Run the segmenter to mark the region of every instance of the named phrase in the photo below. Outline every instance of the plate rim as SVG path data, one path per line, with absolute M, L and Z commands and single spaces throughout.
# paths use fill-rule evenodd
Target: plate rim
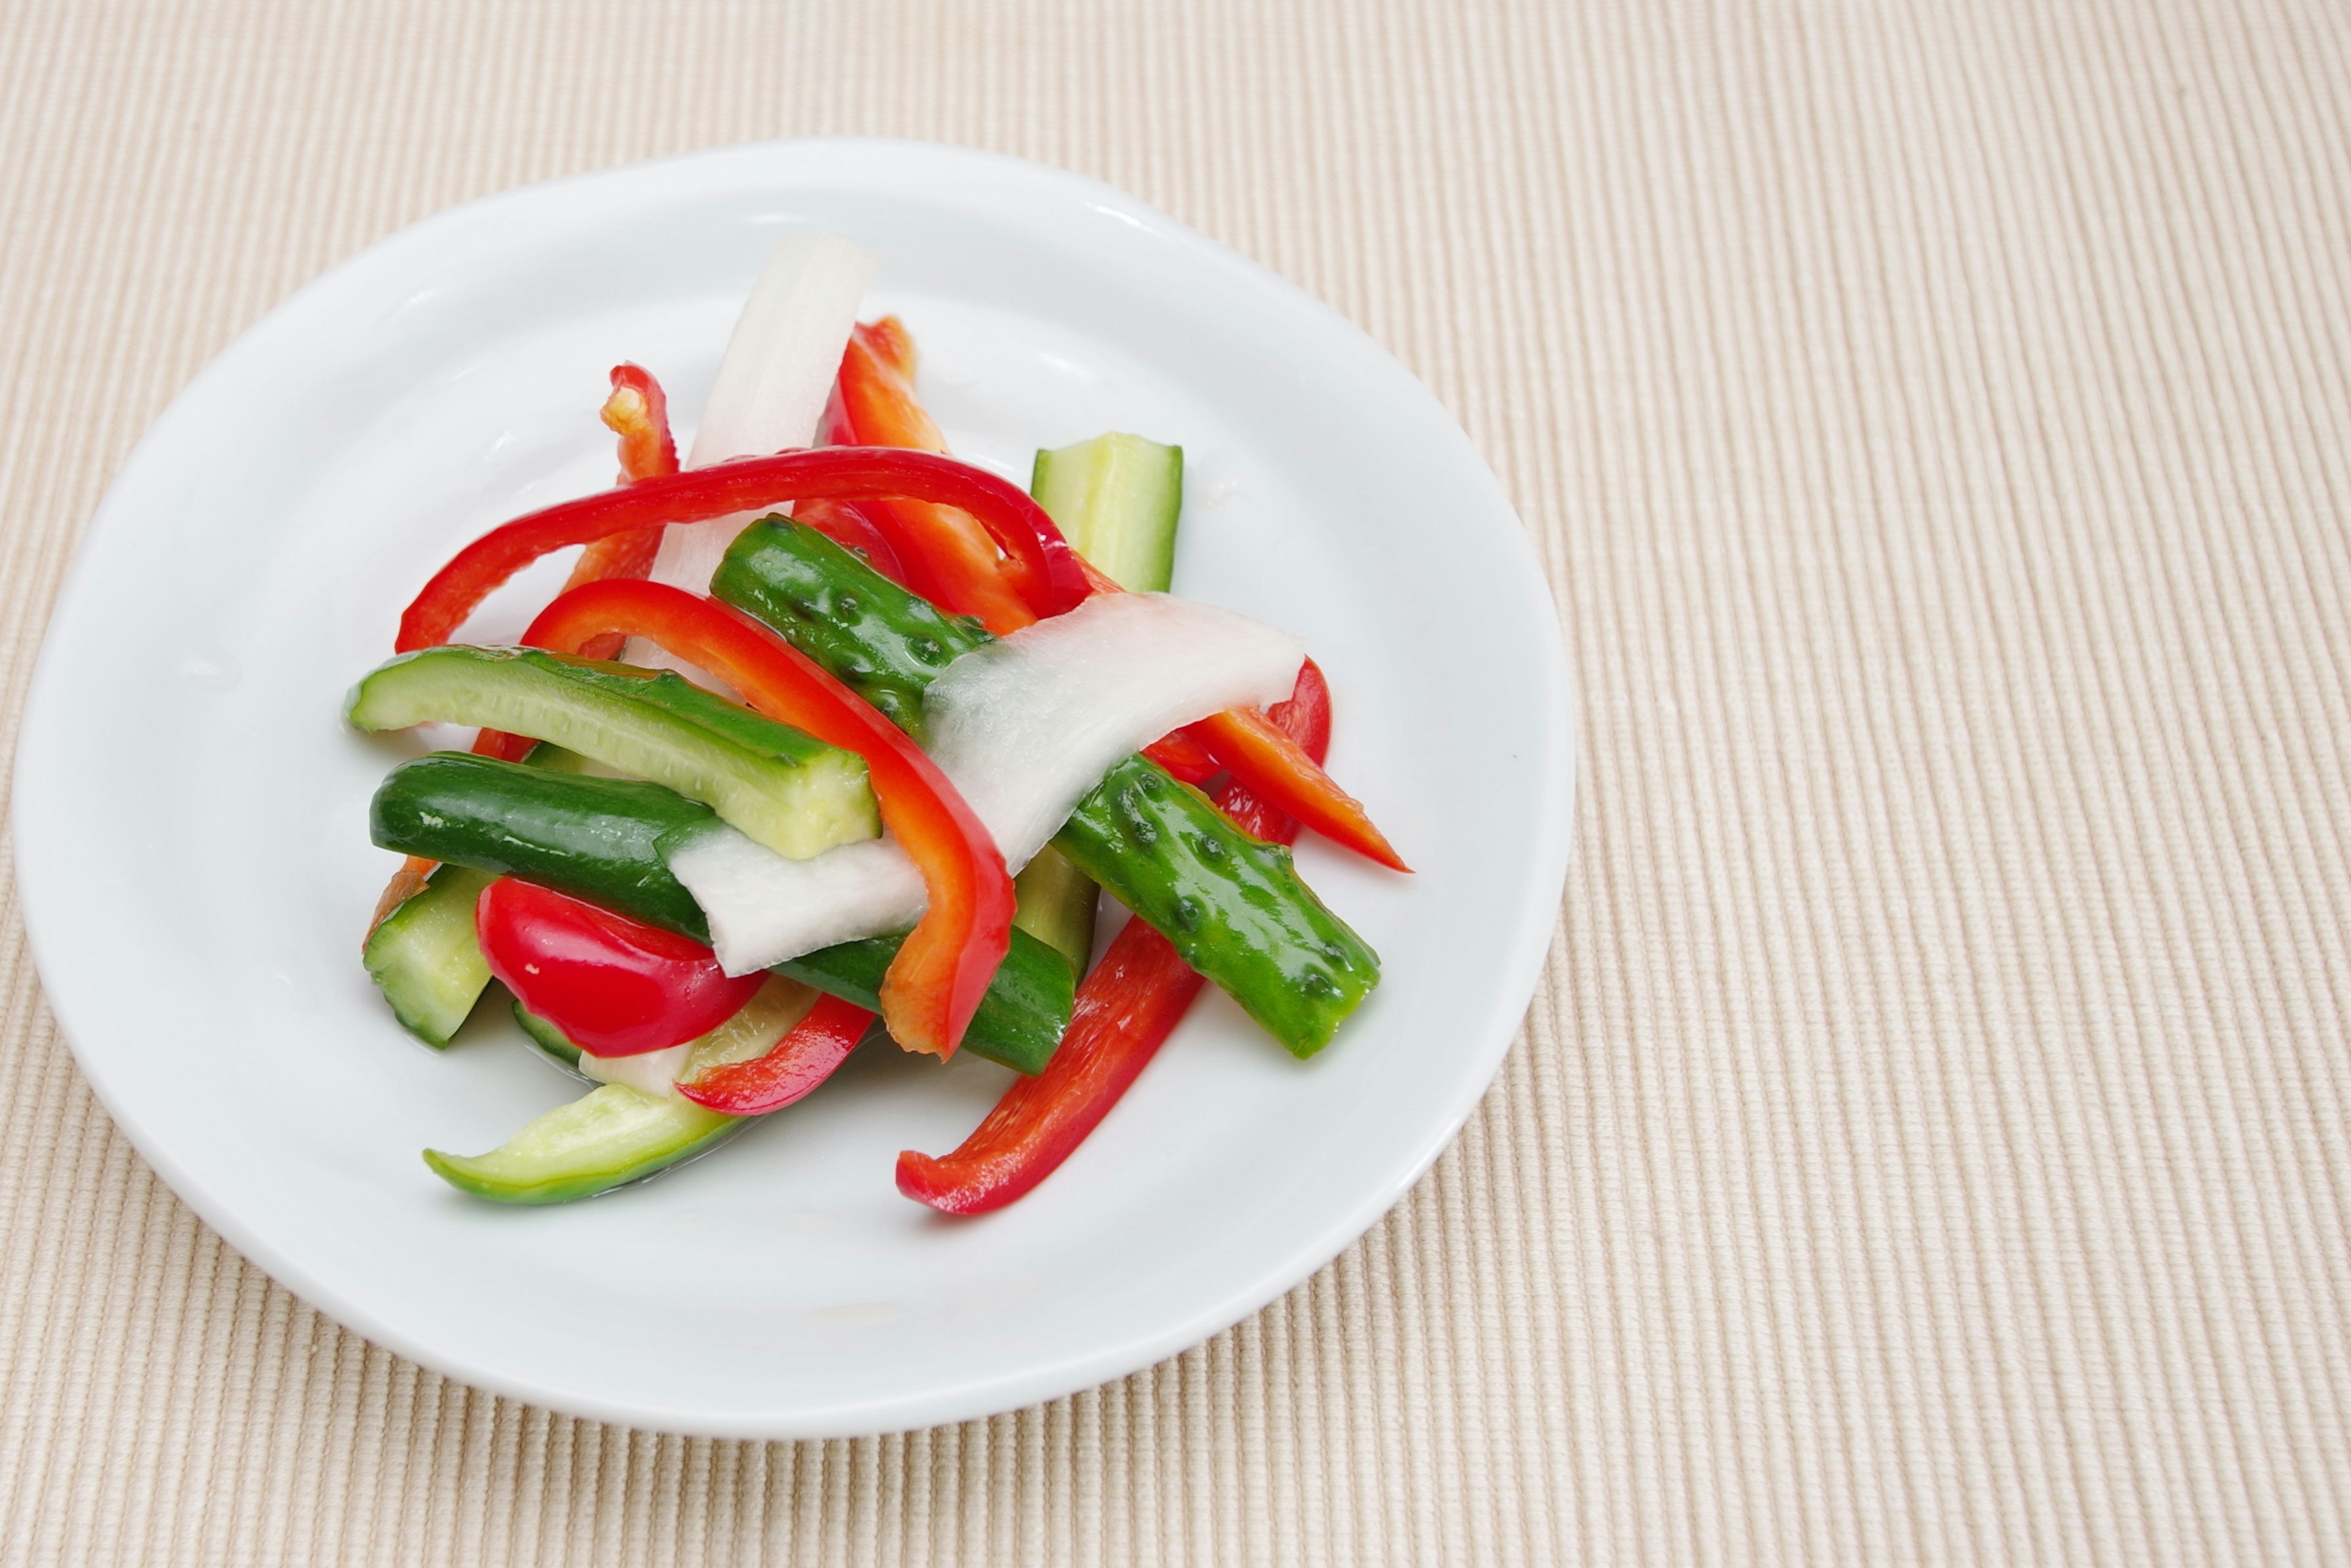
M 926 141 L 870 137 L 802 137 L 729 144 L 581 172 L 473 197 L 402 225 L 327 267 L 238 332 L 176 392 L 123 458 L 82 533 L 48 616 L 16 735 L 12 770 L 11 833 L 23 924 L 43 996 L 83 1076 L 124 1136 L 167 1186 L 228 1245 L 303 1301 L 363 1338 L 452 1379 L 550 1410 L 631 1427 L 720 1438 L 785 1440 L 867 1436 L 978 1418 L 1066 1396 L 1141 1370 L 1209 1339 L 1297 1287 L 1369 1230 L 1426 1175 L 1491 1089 L 1527 1015 L 1560 924 L 1578 794 L 1580 754 L 1562 626 L 1540 555 L 1500 481 L 1450 412 L 1411 371 L 1350 319 L 1290 280 L 1115 186 L 1073 171 L 1007 154 Z M 425 1341 L 312 1270 L 242 1217 L 239 1206 L 129 1108 L 122 1084 L 83 1046 L 72 987 L 55 983 L 68 961 L 41 931 L 62 873 L 29 816 L 42 800 L 40 737 L 59 724 L 60 646 L 68 627 L 89 613 L 95 544 L 129 523 L 132 492 L 211 384 L 346 280 L 483 217 L 694 170 L 697 194 L 778 184 L 775 162 L 829 153 L 905 161 L 910 171 L 955 165 L 1050 195 L 1077 196 L 1280 301 L 1387 384 L 1441 443 L 1452 445 L 1504 514 L 1519 523 L 1503 544 L 1520 557 L 1519 592 L 1549 633 L 1541 652 L 1542 743 L 1535 761 L 1542 796 L 1555 803 L 1539 821 L 1525 907 L 1513 915 L 1500 980 L 1475 1029 L 1454 1091 L 1405 1158 L 1274 1267 L 1229 1287 L 1202 1307 L 1070 1357 L 864 1402 L 721 1412 L 621 1399 L 514 1376 L 451 1347 Z

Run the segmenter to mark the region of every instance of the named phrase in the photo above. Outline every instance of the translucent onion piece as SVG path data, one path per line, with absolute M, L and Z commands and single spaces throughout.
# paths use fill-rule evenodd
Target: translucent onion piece
M 931 755 L 988 829 L 1012 872 L 1021 870 L 1114 763 L 1171 730 L 1230 707 L 1264 706 L 1289 695 L 1306 652 L 1301 640 L 1236 612 L 1163 593 L 1100 594 L 1065 614 L 1037 622 L 962 656 L 947 666 L 925 695 Z
M 785 858 L 725 824 L 714 824 L 671 849 L 665 857 L 670 871 L 702 906 L 719 962 L 728 975 L 743 975 L 837 944 L 912 926 L 927 904 L 925 887 L 915 865 L 892 838 L 849 843 L 803 861 Z

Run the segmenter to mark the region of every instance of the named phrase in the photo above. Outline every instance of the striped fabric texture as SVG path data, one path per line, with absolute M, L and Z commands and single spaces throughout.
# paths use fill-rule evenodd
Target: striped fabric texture
M 869 1440 L 768 1446 L 667 1437 L 555 1416 L 450 1384 L 339 1330 L 233 1254 L 150 1174 L 90 1096 L 43 1005 L 9 887 L 0 902 L 0 1563 L 98 1564 L 2343 1563 L 2351 1561 L 2351 10 L 2331 0 L 1267 0 L 615 4 L 534 0 L 5 0 L 0 18 L 0 693 L 12 734 L 49 605 L 110 473 L 206 358 L 299 283 L 404 222 L 513 184 L 701 145 L 826 131 L 927 137 L 1046 160 L 1118 183 L 1297 281 L 1364 325 L 1450 405 L 1512 492 L 1562 606 L 1585 746 L 1576 858 L 1550 970 L 1498 1085 L 1435 1173 L 1332 1267 L 1226 1335 L 1124 1382 L 981 1423 Z

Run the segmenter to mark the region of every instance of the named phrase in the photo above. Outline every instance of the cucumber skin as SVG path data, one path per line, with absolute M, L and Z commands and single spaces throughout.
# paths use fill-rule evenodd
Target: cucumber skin
M 975 619 L 946 614 L 928 601 L 899 587 L 825 536 L 778 515 L 751 524 L 726 552 L 712 580 L 712 595 L 763 621 L 923 745 L 927 741 L 923 694 L 947 663 L 993 639 Z
M 1120 764 L 1082 801 L 1053 842 L 1071 862 L 1168 937 L 1192 967 L 1226 991 L 1294 1054 L 1306 1057 L 1321 1048 L 1377 981 L 1377 956 L 1298 878 L 1287 850 L 1246 837 L 1202 795 L 1137 754 Z M 730 547 L 712 583 L 715 596 L 764 622 L 827 668 L 844 656 L 855 663 L 833 672 L 851 685 L 918 694 L 936 674 L 929 661 L 902 652 L 915 636 L 938 640 L 960 653 L 988 641 L 987 632 L 943 613 L 813 529 L 778 517 L 754 522 Z M 845 593 L 852 610 L 839 622 L 827 619 Z M 888 628 L 872 642 L 860 641 L 866 628 Z
M 1171 586 L 1176 539 L 1182 505 L 1183 451 L 1137 436 L 1113 433 L 1035 455 L 1029 491 L 1081 555 L 1129 591 L 1165 591 Z M 1064 953 L 1081 977 L 1088 967 L 1099 911 L 1099 887 L 1056 846 L 1048 843 L 1016 879 L 1016 921 Z
M 425 1164 L 450 1185 L 481 1198 L 513 1205 L 552 1205 L 590 1197 L 644 1178 L 705 1152 L 736 1134 L 753 1119 L 726 1116 L 682 1099 L 658 1101 L 621 1085 L 605 1085 L 535 1120 L 498 1149 L 478 1156 L 454 1156 L 434 1149 L 423 1152 Z M 568 1121 L 588 1123 L 586 1131 L 550 1150 L 510 1154 L 514 1145 Z M 597 1111 L 615 1108 L 632 1117 L 633 1124 L 619 1131 L 597 1125 Z
M 1243 831 L 1197 791 L 1136 755 L 1114 767 L 1100 787 L 1082 800 L 1055 841 L 1076 867 L 1109 885 L 1134 914 L 1168 938 L 1185 962 L 1218 984 L 1287 1050 L 1302 1060 L 1320 1051 L 1379 981 L 1378 955 L 1297 877 L 1289 847 L 1260 841 Z M 1215 868 L 1215 896 L 1201 896 L 1202 865 Z M 1156 867 L 1156 874 L 1138 874 L 1137 866 Z
M 1029 490 L 1081 555 L 1131 592 L 1169 591 L 1183 488 L 1183 450 L 1124 433 L 1111 433 L 1058 449 L 1036 453 Z
M 538 735 L 594 756 L 598 727 L 616 727 L 638 754 L 601 757 L 628 772 L 657 776 L 705 801 L 752 838 L 784 854 L 803 857 L 880 832 L 878 811 L 862 759 L 697 687 L 673 673 L 569 657 L 531 648 L 487 648 L 451 644 L 397 656 L 361 679 L 347 699 L 346 717 L 362 730 L 400 728 L 428 720 L 482 723 Z
M 415 974 L 418 944 L 432 941 L 432 934 L 417 927 L 462 920 L 464 932 L 470 937 L 475 904 L 491 878 L 471 868 L 440 865 L 430 873 L 425 886 L 399 904 L 371 931 L 363 948 L 363 963 L 403 1029 L 436 1050 L 444 1049 L 468 1017 L 492 978 L 475 944 L 465 975 Z M 437 967 L 445 969 L 456 954 L 443 953 Z
M 1016 926 L 1011 936 L 1011 946 L 967 1028 L 963 1049 L 1029 1076 L 1042 1071 L 1054 1054 L 1072 1008 L 1076 977 L 1061 953 Z M 893 935 L 836 945 L 773 967 L 777 972 L 878 1014 L 881 980 L 904 937 Z
M 699 828 L 716 820 L 711 810 L 653 783 L 599 778 L 445 751 L 411 759 L 393 768 L 372 798 L 371 836 L 379 846 L 548 885 L 706 943 L 708 931 L 698 904 L 669 872 L 657 845 L 673 830 Z
M 705 943 L 708 931 L 701 909 L 666 867 L 660 844 L 672 831 L 693 831 L 714 820 L 713 812 L 658 785 L 568 773 L 459 753 L 434 753 L 396 766 L 377 791 L 371 811 L 371 832 L 379 846 L 541 883 Z M 1019 930 L 968 1028 L 962 1048 L 1027 1074 L 1040 1071 L 1057 1047 L 1072 1005 L 1073 981 L 1061 955 Z M 881 936 L 824 948 L 777 967 L 779 972 L 863 1007 L 877 1008 L 879 981 L 904 937 Z
M 946 663 L 992 640 L 976 620 L 950 615 L 884 579 L 835 542 L 783 517 L 770 517 L 752 525 L 724 557 L 713 578 L 713 594 L 775 628 L 920 744 L 927 740 L 923 693 Z M 1027 892 L 1054 873 L 1042 853 L 1021 874 L 1016 925 L 1064 955 L 1081 975 L 1090 956 L 1093 906 L 1090 889 L 1083 921 L 1087 953 L 1071 956 L 1077 946 L 1077 912 Z
M 552 1023 L 529 1011 L 518 998 L 511 1005 L 513 1017 L 535 1050 L 565 1071 L 586 1081 L 592 1082 L 580 1067 L 580 1048 L 574 1044 Z

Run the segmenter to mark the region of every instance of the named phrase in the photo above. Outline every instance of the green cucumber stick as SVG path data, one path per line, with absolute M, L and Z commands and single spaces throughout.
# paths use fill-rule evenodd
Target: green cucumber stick
M 1182 449 L 1120 432 L 1035 455 L 1031 493 L 1084 559 L 1130 591 L 1166 591 L 1170 586 L 1182 494 Z M 1097 885 L 1050 843 L 1016 878 L 1016 924 L 1070 957 L 1076 973 L 1082 977 L 1091 956 L 1099 901 Z

